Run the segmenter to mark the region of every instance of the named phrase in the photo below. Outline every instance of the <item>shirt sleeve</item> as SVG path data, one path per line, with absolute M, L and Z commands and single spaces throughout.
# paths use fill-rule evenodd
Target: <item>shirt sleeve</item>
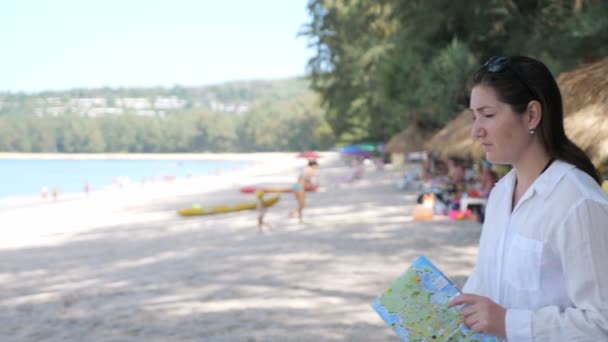
M 477 274 L 477 266 L 475 266 L 473 270 L 469 276 L 462 289 L 463 294 L 464 293 L 468 293 L 479 294 L 480 292 L 478 280 L 479 276 Z
M 533 311 L 529 310 L 519 309 L 507 309 L 506 313 L 505 322 L 505 326 L 507 341 L 511 341 L 524 342 L 532 341 L 532 327 L 531 329 L 532 317 Z
M 589 199 L 584 199 L 572 208 L 566 219 L 556 233 L 553 240 L 559 251 L 565 278 L 568 295 L 573 307 L 562 308 L 551 306 L 542 308 L 529 315 L 521 312 L 520 318 L 527 316 L 531 319 L 531 330 L 534 341 L 608 341 L 608 271 L 605 267 L 608 257 L 608 204 Z M 514 319 L 512 323 L 525 324 L 521 319 Z M 507 331 L 509 321 L 507 318 Z

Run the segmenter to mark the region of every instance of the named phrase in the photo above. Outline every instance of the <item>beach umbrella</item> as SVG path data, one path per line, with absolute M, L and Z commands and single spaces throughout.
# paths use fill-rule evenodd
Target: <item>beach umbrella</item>
M 366 158 L 370 158 L 374 156 L 374 151 L 376 151 L 376 147 L 370 144 L 359 144 L 357 145 L 350 145 L 342 147 L 337 151 L 342 154 L 361 157 Z
M 354 156 L 357 156 L 365 158 L 370 158 L 374 156 L 373 152 L 364 150 L 348 150 L 346 151 L 341 151 L 342 155 L 343 154 Z
M 349 145 L 341 148 L 339 151 L 341 153 L 349 154 L 361 152 L 365 150 L 356 145 Z
M 303 152 L 302 152 L 297 155 L 298 158 L 315 159 L 321 158 L 319 157 L 321 156 L 317 153 L 313 151 L 308 150 Z
M 355 145 L 362 150 L 367 151 L 368 151 L 372 152 L 377 151 L 377 145 L 373 144 L 357 144 L 359 145 Z

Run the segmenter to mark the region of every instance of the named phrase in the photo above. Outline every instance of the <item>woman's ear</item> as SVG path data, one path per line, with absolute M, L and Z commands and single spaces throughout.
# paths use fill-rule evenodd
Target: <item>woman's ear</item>
M 538 126 L 540 123 L 542 116 L 542 110 L 541 106 L 539 102 L 535 100 L 532 100 L 528 105 L 527 111 L 528 119 L 528 129 L 531 130 L 535 130 Z

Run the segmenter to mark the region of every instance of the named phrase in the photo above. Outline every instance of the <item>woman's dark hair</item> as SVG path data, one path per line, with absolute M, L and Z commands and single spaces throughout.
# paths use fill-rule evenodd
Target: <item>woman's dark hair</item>
M 599 175 L 593 164 L 585 152 L 576 145 L 566 136 L 563 124 L 563 107 L 561 94 L 555 79 L 547 67 L 541 62 L 529 57 L 517 56 L 509 57 L 493 57 L 484 64 L 476 73 L 473 80 L 473 85 L 483 85 L 492 88 L 500 101 L 510 105 L 516 113 L 524 114 L 533 99 L 540 103 L 542 111 L 541 119 L 536 129 L 540 134 L 541 141 L 551 157 L 556 159 L 565 161 L 572 164 L 589 175 L 599 184 L 601 183 Z
M 318 166 L 318 162 L 316 160 L 312 159 L 308 161 L 308 166 Z

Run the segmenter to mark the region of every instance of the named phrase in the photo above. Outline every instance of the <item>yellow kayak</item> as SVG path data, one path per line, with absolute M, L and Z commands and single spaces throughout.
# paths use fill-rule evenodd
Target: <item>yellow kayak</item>
M 191 207 L 178 210 L 178 214 L 182 216 L 188 216 L 209 215 L 233 212 L 245 210 L 252 210 L 257 208 L 257 202 L 253 202 L 245 202 L 239 203 L 232 205 L 222 205 L 210 207 L 202 207 L 198 205 L 194 205 Z M 280 196 L 276 196 L 264 200 L 265 206 L 269 207 L 275 204 L 280 200 Z

